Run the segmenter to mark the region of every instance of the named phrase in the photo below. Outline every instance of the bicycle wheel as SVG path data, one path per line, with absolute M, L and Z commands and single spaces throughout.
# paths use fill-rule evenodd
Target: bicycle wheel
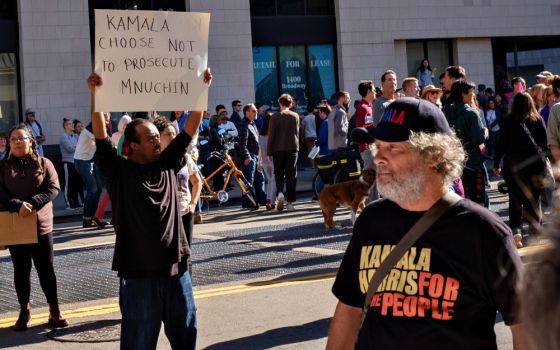
M 246 191 L 243 195 L 243 196 L 247 202 L 248 202 L 252 209 L 258 210 L 260 206 L 258 202 L 256 200 L 256 195 L 254 191 L 255 190 L 251 188 L 251 189 Z
M 321 180 L 319 172 L 316 172 L 312 180 L 312 190 L 314 194 L 315 197 L 317 197 L 319 193 L 319 188 L 318 190 L 319 183 L 317 183 Z
M 240 186 L 243 198 L 248 202 L 249 206 L 253 209 L 258 210 L 260 206 L 257 200 L 256 199 L 256 195 L 254 190 L 251 184 L 249 184 L 245 177 L 241 174 L 240 173 L 237 177 L 238 183 Z

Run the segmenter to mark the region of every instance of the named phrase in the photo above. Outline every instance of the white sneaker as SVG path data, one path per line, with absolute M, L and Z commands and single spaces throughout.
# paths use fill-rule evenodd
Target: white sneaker
M 283 193 L 281 192 L 279 192 L 277 196 L 276 203 L 276 207 L 278 211 L 283 211 L 284 209 L 284 203 L 285 199 Z
M 295 211 L 294 205 L 290 202 L 289 202 L 286 207 L 286 210 L 289 212 Z

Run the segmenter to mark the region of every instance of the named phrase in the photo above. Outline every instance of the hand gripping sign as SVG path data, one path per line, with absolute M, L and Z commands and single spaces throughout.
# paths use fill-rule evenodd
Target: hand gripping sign
M 132 111 L 207 110 L 208 86 L 203 83 L 203 74 L 207 66 L 208 52 L 208 39 L 210 14 L 206 13 L 173 12 L 161 11 L 100 10 L 95 10 L 95 72 L 103 78 L 103 86 L 96 92 L 95 111 Z

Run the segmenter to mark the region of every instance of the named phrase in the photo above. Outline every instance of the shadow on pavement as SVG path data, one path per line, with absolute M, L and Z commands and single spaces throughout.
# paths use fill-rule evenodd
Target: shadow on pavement
M 11 328 L 6 328 L 0 329 L 0 348 L 12 347 L 29 345 L 33 344 L 37 344 L 49 341 L 46 335 L 50 330 L 46 323 L 43 323 L 36 326 L 29 327 L 27 331 L 17 332 L 13 331 Z
M 56 244 L 60 244 L 77 240 L 81 240 L 91 238 L 103 237 L 108 236 L 114 236 L 115 233 L 113 229 L 106 229 L 102 231 L 97 229 L 89 229 L 85 230 L 81 229 L 77 230 L 65 232 L 55 232 L 53 238 Z
M 324 318 L 306 324 L 286 327 L 270 330 L 263 333 L 242 338 L 227 341 L 211 345 L 205 348 L 206 350 L 253 349 L 266 349 L 279 346 L 298 343 L 323 338 L 327 336 L 328 329 L 330 318 Z

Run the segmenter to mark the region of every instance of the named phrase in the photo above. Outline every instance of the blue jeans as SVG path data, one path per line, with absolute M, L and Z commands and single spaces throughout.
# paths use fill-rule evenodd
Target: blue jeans
M 165 333 L 170 342 L 172 349 L 195 349 L 197 336 L 196 311 L 190 274 L 186 272 L 181 276 L 150 278 L 120 278 L 119 302 L 122 315 L 121 336 L 121 343 L 120 348 L 124 350 L 133 349 L 138 350 L 156 349 L 162 320 Z
M 261 203 L 261 204 L 266 202 L 266 194 L 264 188 L 264 176 L 263 171 L 259 172 L 257 169 L 257 161 L 258 157 L 256 154 L 250 153 L 251 158 L 251 162 L 247 165 L 243 165 L 242 170 L 243 173 L 248 182 L 252 185 L 255 191 L 256 199 L 257 203 Z M 249 204 L 243 198 L 242 202 L 245 207 Z
M 80 160 L 76 159 L 74 164 L 77 171 L 83 180 L 86 191 L 86 196 L 84 204 L 83 214 L 84 218 L 92 218 L 97 208 L 101 195 L 103 189 L 103 185 L 100 177 L 99 170 L 96 165 L 94 159 L 90 160 Z

